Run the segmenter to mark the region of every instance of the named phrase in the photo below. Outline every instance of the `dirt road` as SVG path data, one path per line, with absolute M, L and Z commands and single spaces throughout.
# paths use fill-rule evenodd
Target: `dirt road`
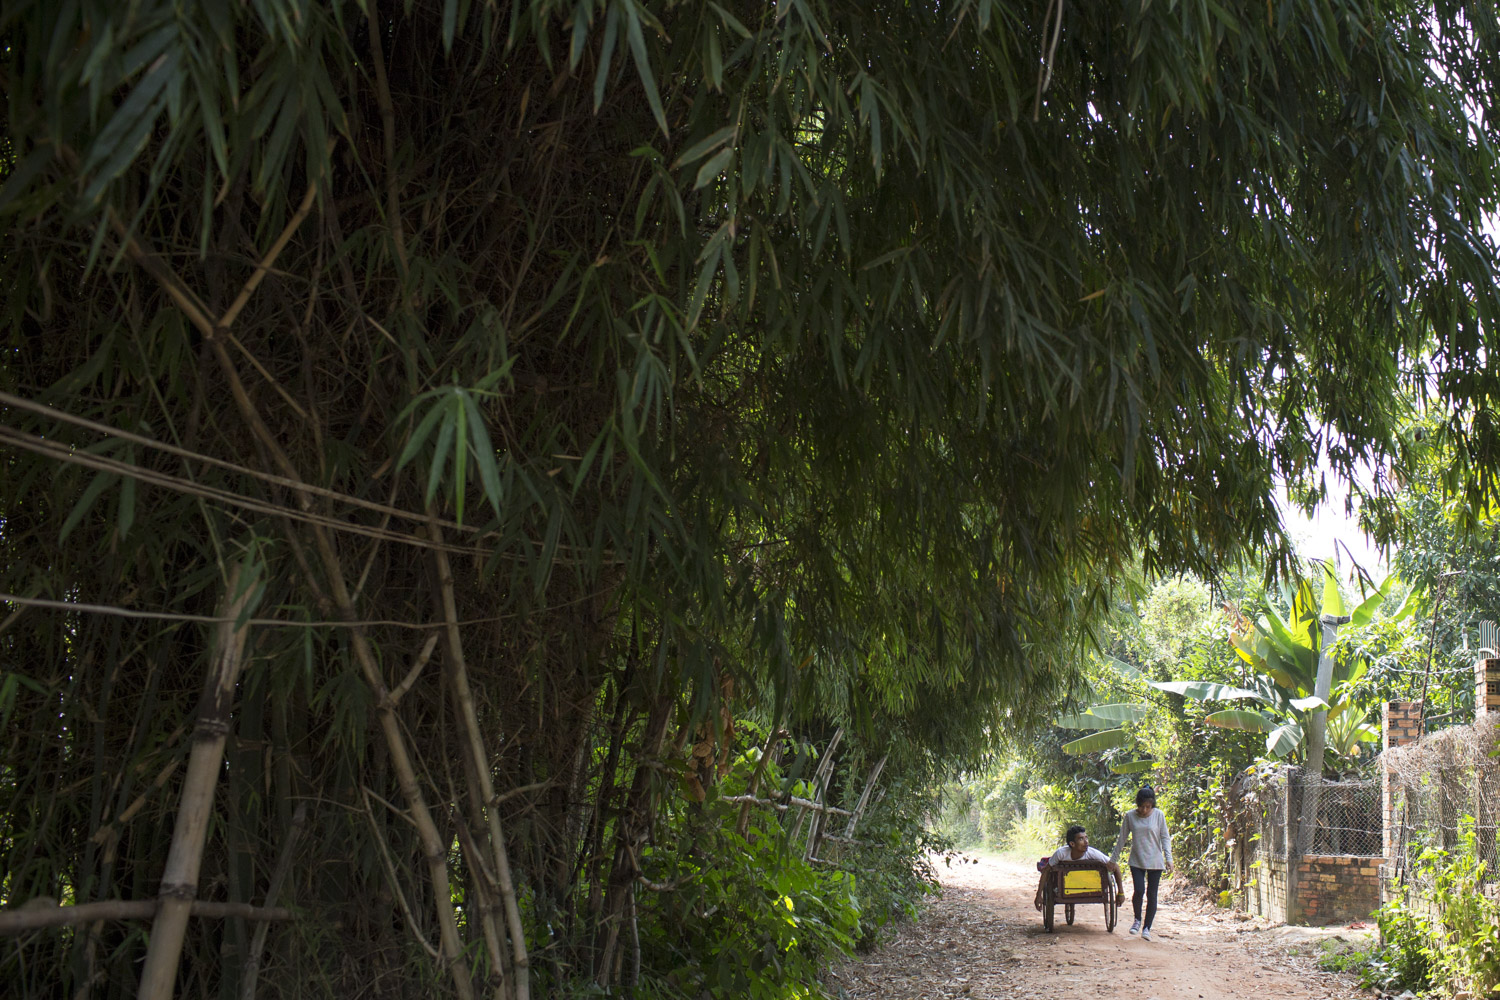
M 879 950 L 828 970 L 823 983 L 830 997 L 851 1000 L 1063 1000 L 1099 997 L 1129 997 L 1133 1000 L 1351 1000 L 1370 997 L 1341 977 L 1317 971 L 1311 957 L 1290 957 L 1279 937 L 1210 907 L 1174 902 L 1164 902 L 1157 916 L 1153 943 L 1128 934 L 1129 902 L 1115 933 L 1105 933 L 1102 906 L 1079 907 L 1075 925 L 1066 926 L 1058 909 L 1056 933 L 1046 934 L 1031 903 L 1037 879 L 1033 868 L 987 856 L 972 863 L 955 863 L 942 872 L 944 891 L 915 923 L 903 925 Z

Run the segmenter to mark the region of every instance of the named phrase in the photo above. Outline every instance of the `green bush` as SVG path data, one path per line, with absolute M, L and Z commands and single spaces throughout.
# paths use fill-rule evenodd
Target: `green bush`
M 806 984 L 814 983 L 821 964 L 834 954 L 851 954 L 860 935 L 862 910 L 855 876 L 848 871 L 818 869 L 804 860 L 798 851 L 789 850 L 781 831 L 750 828 L 748 838 L 725 833 L 723 848 L 703 855 L 701 866 L 685 855 L 673 859 L 679 883 L 675 891 L 659 894 L 660 907 L 641 946 L 658 960 L 645 963 L 648 968 L 672 968 L 657 990 L 672 988 L 684 995 L 755 1000 L 789 1000 L 813 996 Z
M 1011 825 L 1001 846 L 1004 853 L 1013 859 L 1034 860 L 1043 855 L 1050 855 L 1061 845 L 1063 830 L 1043 814 L 1028 817 Z
M 1433 990 L 1464 992 L 1474 996 L 1486 996 L 1500 981 L 1500 907 L 1483 894 L 1486 864 L 1477 854 L 1473 818 L 1466 817 L 1459 847 L 1455 853 L 1429 847 L 1418 856 L 1408 898 L 1391 900 L 1376 913 L 1383 944 L 1360 957 L 1339 959 L 1345 969 L 1358 972 L 1363 985 L 1388 991 L 1410 990 L 1420 993 Z M 1423 914 L 1437 914 L 1436 920 Z

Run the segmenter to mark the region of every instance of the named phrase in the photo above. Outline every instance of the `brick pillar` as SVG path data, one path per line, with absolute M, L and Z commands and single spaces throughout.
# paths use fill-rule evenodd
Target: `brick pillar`
M 1500 722 L 1500 658 L 1481 658 L 1475 661 L 1476 696 L 1475 701 L 1475 725 L 1479 724 L 1488 715 Z M 1492 856 L 1497 840 L 1497 817 L 1486 793 L 1484 773 L 1486 769 L 1476 767 L 1472 778 L 1473 812 L 1476 820 L 1477 846 L 1481 857 Z
M 1382 725 L 1383 749 L 1388 750 L 1411 742 L 1417 738 L 1420 721 L 1420 705 L 1415 702 L 1392 701 L 1384 704 Z M 1400 817 L 1396 815 L 1395 790 L 1391 769 L 1387 765 L 1382 772 L 1382 809 L 1383 853 L 1388 862 L 1394 862 Z
M 1500 714 L 1500 658 L 1478 658 L 1475 663 L 1476 696 L 1475 701 L 1476 723 L 1481 716 Z

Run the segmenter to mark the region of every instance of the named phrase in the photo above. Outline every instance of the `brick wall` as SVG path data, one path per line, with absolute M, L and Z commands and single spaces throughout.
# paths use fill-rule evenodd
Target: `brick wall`
M 1300 868 L 1300 886 L 1304 896 L 1305 924 L 1317 926 L 1368 919 L 1381 903 L 1380 868 L 1385 862 L 1385 858 L 1305 855 Z
M 1299 893 L 1303 895 L 1304 923 L 1314 926 L 1348 923 L 1357 920 L 1368 920 L 1381 903 L 1380 870 L 1386 859 L 1377 857 L 1304 855 L 1299 871 Z M 1249 911 L 1278 922 L 1286 921 L 1287 875 L 1286 859 L 1261 856 L 1254 881 L 1246 888 Z
M 1500 658 L 1479 658 L 1475 664 L 1476 694 L 1476 716 L 1500 713 Z
M 1278 922 L 1284 922 L 1286 918 L 1287 872 L 1285 860 L 1270 857 L 1263 854 L 1256 863 L 1254 877 L 1246 887 L 1247 905 L 1248 911 Z

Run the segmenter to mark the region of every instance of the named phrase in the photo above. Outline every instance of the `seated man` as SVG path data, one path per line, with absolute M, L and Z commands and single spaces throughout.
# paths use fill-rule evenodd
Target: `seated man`
M 1119 866 L 1100 851 L 1089 846 L 1088 834 L 1082 825 L 1072 825 L 1066 831 L 1066 846 L 1058 849 L 1050 858 L 1046 859 L 1046 866 L 1039 866 L 1041 872 L 1034 902 L 1037 909 L 1042 910 L 1044 881 L 1049 877 L 1048 868 L 1054 864 L 1067 861 L 1092 861 L 1104 863 L 1113 875 L 1117 889 L 1117 905 L 1122 905 L 1124 900 L 1123 885 Z

